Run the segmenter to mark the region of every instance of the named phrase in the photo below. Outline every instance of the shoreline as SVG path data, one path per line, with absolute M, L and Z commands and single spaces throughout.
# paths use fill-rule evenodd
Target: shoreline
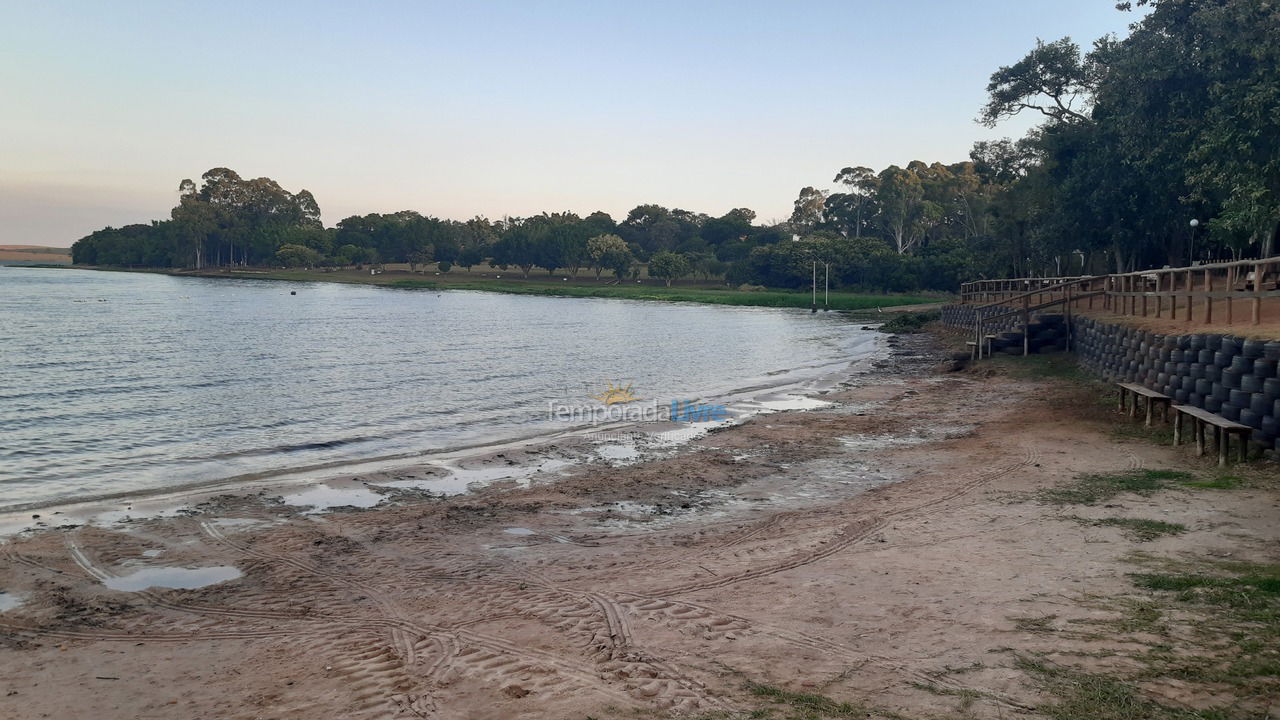
M 99 266 L 54 265 L 40 266 L 14 265 L 23 268 L 155 274 L 176 277 L 355 284 L 406 290 L 457 290 L 552 297 L 571 297 L 695 303 L 724 306 L 811 309 L 811 296 L 809 292 L 770 289 L 760 291 L 700 286 L 678 286 L 670 288 L 653 284 L 631 284 L 591 282 L 578 276 L 571 284 L 558 284 L 553 280 L 509 278 L 505 280 L 455 272 L 439 275 L 439 279 L 428 279 L 424 273 L 394 270 L 375 275 L 353 270 L 332 271 L 251 269 L 236 271 L 205 271 L 152 268 L 122 268 Z M 880 312 L 911 312 L 936 309 L 950 297 L 933 294 L 918 295 L 831 292 L 831 311 L 859 314 Z M 489 270 L 503 274 L 508 271 Z
M 102 513 L 111 514 L 113 500 L 154 507 L 151 515 L 165 516 L 218 494 L 293 490 L 335 482 L 348 485 L 351 478 L 361 475 L 390 476 L 413 469 L 440 467 L 482 459 L 500 452 L 524 451 L 530 448 L 554 449 L 591 444 L 591 436 L 603 434 L 660 435 L 692 424 L 673 421 L 643 422 L 621 420 L 609 422 L 577 424 L 558 429 L 543 429 L 448 447 L 418 450 L 361 458 L 346 458 L 319 463 L 185 482 L 163 487 L 144 488 L 39 500 L 0 507 L 0 537 L 49 527 L 42 518 L 31 518 L 32 511 L 52 511 L 67 518 L 91 518 Z M 857 367 L 885 359 L 888 343 L 880 337 L 873 336 L 857 346 L 854 356 L 786 371 L 810 370 L 818 372 L 772 384 L 766 383 L 737 388 L 709 398 L 697 398 L 724 403 L 730 412 L 727 421 L 708 425 L 737 425 L 774 410 L 767 407 L 771 397 L 818 397 L 831 391 Z M 134 519 L 145 519 L 149 516 L 138 514 Z

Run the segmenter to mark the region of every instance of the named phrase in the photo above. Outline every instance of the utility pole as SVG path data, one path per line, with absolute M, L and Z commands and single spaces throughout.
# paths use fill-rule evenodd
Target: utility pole
M 829 262 L 824 262 L 824 312 L 829 311 Z
M 812 287 L 811 313 L 816 313 L 817 309 L 816 302 L 816 270 L 817 260 L 813 261 L 812 280 L 811 289 Z

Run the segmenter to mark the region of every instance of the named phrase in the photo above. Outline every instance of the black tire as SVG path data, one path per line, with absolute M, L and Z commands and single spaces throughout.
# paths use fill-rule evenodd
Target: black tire
M 1240 389 L 1250 393 L 1257 393 L 1262 391 L 1263 385 L 1263 379 L 1252 375 L 1243 375 L 1241 379 Z
M 1203 408 L 1205 405 L 1205 396 L 1192 392 L 1187 395 L 1187 404 L 1191 405 L 1198 408 Z
M 1222 351 L 1214 352 L 1214 364 L 1220 367 L 1229 367 L 1233 359 L 1234 355 Z
M 1236 389 L 1232 389 L 1229 393 L 1228 401 L 1231 404 L 1242 408 L 1250 406 L 1252 398 L 1251 393 Z
M 1186 404 L 1190 393 L 1182 389 L 1178 389 L 1173 392 L 1173 397 L 1176 403 L 1181 404 Z
M 1211 381 L 1204 379 L 1196 379 L 1194 386 L 1194 393 L 1204 396 L 1210 396 L 1212 393 L 1213 384 Z
M 1214 397 L 1205 398 L 1205 403 L 1204 408 L 1210 412 L 1218 413 L 1223 405 L 1223 401 Z
M 1259 340 L 1245 340 L 1241 346 L 1241 355 L 1253 359 L 1262 358 L 1265 350 L 1266 342 Z
M 1241 373 L 1229 368 L 1224 368 L 1221 374 L 1221 378 L 1220 382 L 1225 386 L 1232 389 L 1239 389 L 1241 385 Z
M 1252 374 L 1257 377 L 1263 379 L 1276 377 L 1277 373 L 1277 364 L 1274 360 L 1258 359 L 1253 362 Z
M 1254 360 L 1241 355 L 1237 355 L 1232 360 L 1230 368 L 1243 374 L 1252 372 Z
M 1218 383 L 1221 379 L 1222 368 L 1216 365 L 1209 365 L 1205 367 L 1205 378 Z
M 1250 397 L 1249 409 L 1260 415 L 1266 416 L 1270 414 L 1273 406 L 1273 402 L 1269 400 L 1263 393 L 1255 393 Z
M 1268 416 L 1262 419 L 1262 423 L 1260 429 L 1264 436 L 1269 439 L 1273 439 L 1277 436 L 1278 430 L 1278 422 L 1276 418 Z
M 1213 383 L 1210 395 L 1220 401 L 1225 402 L 1229 400 L 1231 390 L 1219 383 Z
M 1268 378 L 1264 380 L 1262 391 L 1272 399 L 1280 398 L 1280 378 Z
M 1240 423 L 1256 429 L 1261 429 L 1261 424 L 1262 416 L 1247 408 L 1239 410 L 1238 419 Z
M 1232 421 L 1238 421 L 1240 416 L 1241 408 L 1225 402 L 1221 407 L 1219 413 L 1223 417 Z

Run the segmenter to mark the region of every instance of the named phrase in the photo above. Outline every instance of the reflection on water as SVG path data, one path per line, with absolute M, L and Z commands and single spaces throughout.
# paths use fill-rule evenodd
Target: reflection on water
M 588 403 L 611 383 L 630 384 L 645 401 L 710 397 L 753 384 L 800 378 L 848 360 L 871 336 L 837 314 L 596 299 L 549 298 L 482 293 L 405 291 L 354 285 L 170 277 L 161 275 L 0 267 L 0 506 L 95 494 L 158 488 L 249 473 L 436 449 L 565 427 L 548 418 L 548 402 Z

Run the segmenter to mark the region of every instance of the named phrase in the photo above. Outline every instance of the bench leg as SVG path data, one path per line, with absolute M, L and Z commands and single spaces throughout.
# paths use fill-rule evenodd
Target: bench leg
M 1120 387 L 1118 397 L 1118 408 L 1121 413 L 1125 413 L 1127 409 L 1126 404 L 1126 399 L 1127 391 Z
M 1149 428 L 1152 426 L 1153 414 L 1153 399 L 1147 396 L 1145 404 L 1145 427 Z
M 1176 447 L 1180 445 L 1182 436 L 1183 417 L 1183 413 L 1179 412 L 1175 412 L 1173 424 L 1173 445 Z
M 1139 397 L 1135 392 L 1131 398 L 1130 408 L 1131 406 L 1130 415 L 1131 419 L 1136 419 L 1139 415 Z
M 1205 423 L 1197 419 L 1195 422 L 1196 428 L 1196 434 L 1197 456 L 1203 456 L 1206 448 L 1206 440 Z
M 1243 462 L 1247 461 L 1250 441 L 1249 435 L 1242 433 L 1240 436 L 1240 442 L 1241 444 L 1239 454 L 1239 461 Z
M 1219 462 L 1218 463 L 1219 467 L 1226 467 L 1230 441 L 1230 433 L 1220 428 L 1216 428 L 1215 433 L 1218 439 Z

